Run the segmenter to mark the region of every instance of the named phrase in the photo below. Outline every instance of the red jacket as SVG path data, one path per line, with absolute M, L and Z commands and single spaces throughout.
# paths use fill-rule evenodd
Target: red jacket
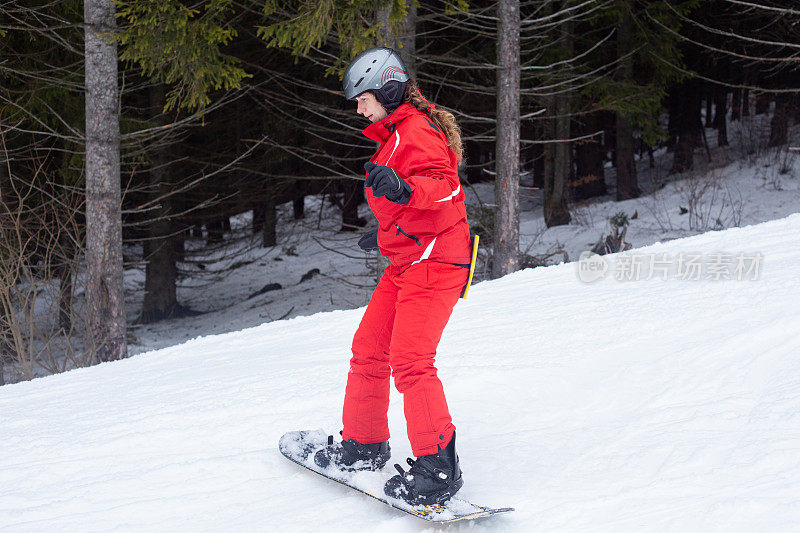
M 465 196 L 458 177 L 456 155 L 449 147 L 445 135 L 426 114 L 406 103 L 385 118 L 372 124 L 363 130 L 364 135 L 381 144 L 371 160 L 374 164 L 392 167 L 409 185 L 412 192 L 408 203 L 403 205 L 394 204 L 383 197 L 373 197 L 371 187 L 366 189 L 366 198 L 379 223 L 378 243 L 381 253 L 389 258 L 393 266 L 402 268 L 423 260 L 468 264 L 471 256 L 470 232 L 464 201 Z

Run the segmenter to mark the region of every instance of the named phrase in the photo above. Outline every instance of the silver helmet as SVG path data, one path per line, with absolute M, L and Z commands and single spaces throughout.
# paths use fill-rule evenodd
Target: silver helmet
M 382 47 L 367 50 L 358 55 L 350 64 L 345 71 L 343 79 L 343 90 L 347 99 L 353 99 L 367 90 L 378 91 L 390 81 L 405 82 L 409 79 L 407 69 L 400 57 L 393 49 Z

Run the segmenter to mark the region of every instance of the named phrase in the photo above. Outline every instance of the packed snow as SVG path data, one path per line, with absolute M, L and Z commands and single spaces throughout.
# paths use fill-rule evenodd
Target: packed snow
M 800 285 L 798 281 L 800 214 L 777 220 L 659 243 L 620 254 L 527 270 L 473 286 L 468 299 L 458 303 L 440 345 L 437 360 L 455 423 L 465 482 L 459 496 L 482 505 L 515 507 L 517 511 L 448 530 L 506 531 L 790 531 L 800 522 Z M 351 339 L 364 309 L 351 309 L 270 322 L 236 332 L 195 338 L 185 343 L 114 362 L 0 388 L 0 531 L 418 531 L 431 526 L 296 466 L 277 452 L 278 439 L 287 430 L 323 428 L 338 433 Z M 409 455 L 400 396 L 393 391 L 390 415 L 394 463 Z M 687 270 L 686 255 L 700 256 L 700 271 Z M 600 278 L 586 283 L 586 271 L 600 272 Z

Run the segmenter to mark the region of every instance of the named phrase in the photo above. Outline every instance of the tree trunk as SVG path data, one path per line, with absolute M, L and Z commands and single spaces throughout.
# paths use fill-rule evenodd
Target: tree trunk
M 224 242 L 224 235 L 225 231 L 224 216 L 212 216 L 206 219 L 206 229 L 207 231 L 206 244 L 219 244 Z
M 771 99 L 769 94 L 757 94 L 755 101 L 755 114 L 760 115 L 768 113 L 770 107 Z
M 121 228 L 121 198 L 119 152 L 119 101 L 117 79 L 117 44 L 106 36 L 116 31 L 115 6 L 113 0 L 84 0 L 85 29 L 86 203 L 87 238 L 86 245 L 86 303 L 88 316 L 87 349 L 91 351 L 93 362 L 121 359 L 127 356 Z
M 399 53 L 408 71 L 408 75 L 413 78 L 417 78 L 416 61 L 416 33 L 417 11 L 417 3 L 413 1 L 409 1 L 407 15 L 403 23 L 402 32 L 400 39 L 401 46 Z
M 497 278 L 517 270 L 519 262 L 519 155 L 520 129 L 520 11 L 519 0 L 500 0 L 497 7 L 498 15 L 498 32 L 497 53 L 498 59 L 497 82 L 497 119 L 495 197 L 495 223 L 493 244 L 494 248 L 492 272 L 493 277 Z
M 604 155 L 600 133 L 597 136 L 575 142 L 575 156 L 576 166 L 575 177 L 571 185 L 571 195 L 573 200 L 582 200 L 606 194 L 606 189 L 604 175 Z M 576 129 L 581 136 L 599 131 L 601 127 L 600 114 L 596 112 L 581 117 L 582 124 Z
M 253 207 L 253 216 L 251 229 L 253 234 L 261 234 L 263 230 L 266 212 L 263 204 L 259 203 Z
M 740 120 L 741 116 L 742 100 L 742 91 L 739 87 L 732 89 L 732 101 L 731 114 L 732 114 L 731 121 L 736 121 Z
M 10 194 L 9 190 L 10 184 L 10 177 L 8 171 L 8 160 L 7 155 L 1 144 L 0 147 L 0 205 L 6 205 L 6 202 L 10 200 Z M 4 133 L 2 121 L 0 123 L 0 133 Z
M 771 122 L 771 128 L 768 146 L 772 147 L 784 145 L 788 143 L 789 120 L 789 105 L 792 97 L 785 93 L 780 93 L 775 98 L 775 107 L 773 116 Z
M 377 38 L 379 46 L 384 46 L 392 48 L 396 47 L 394 34 L 392 35 L 390 24 L 390 18 L 393 2 L 390 0 L 376 0 L 378 5 L 377 6 L 375 14 L 375 25 L 378 27 Z
M 719 87 L 714 91 L 715 109 L 715 114 L 713 127 L 717 128 L 718 134 L 718 146 L 727 146 L 729 143 L 727 135 L 727 92 L 725 88 Z
M 532 160 L 533 186 L 535 188 L 544 189 L 545 185 L 545 144 L 537 143 L 532 146 L 531 154 Z
M 553 156 L 545 158 L 545 166 L 550 162 L 552 166 L 552 171 L 546 171 L 543 212 L 547 227 L 568 224 L 570 220 L 570 216 L 567 206 L 567 190 L 566 185 L 570 179 L 572 162 L 571 151 L 571 142 L 567 141 L 570 137 L 570 121 L 569 97 L 566 93 L 551 97 L 555 107 L 554 111 L 555 117 L 551 119 L 553 134 L 548 145 L 551 149 Z
M 361 181 L 347 180 L 341 180 L 342 200 L 342 226 L 341 231 L 356 231 L 360 228 L 366 225 L 366 220 L 358 216 L 358 208 L 364 196 L 364 189 Z
M 300 220 L 304 218 L 304 210 L 305 204 L 304 202 L 305 196 L 299 196 L 293 200 L 293 218 L 296 220 Z
M 73 272 L 76 266 L 74 258 L 72 241 L 70 237 L 64 236 L 59 237 L 60 245 L 60 253 L 61 257 L 57 258 L 58 263 L 55 269 L 60 281 L 59 288 L 59 299 L 58 308 L 59 326 L 64 332 L 68 332 L 72 329 L 73 321 L 73 297 L 74 291 Z
M 684 132 L 679 135 L 678 141 L 675 146 L 673 164 L 671 172 L 678 173 L 687 171 L 693 169 L 693 157 L 694 143 L 690 132 Z
M 379 4 L 376 11 L 376 25 L 378 25 L 378 45 L 397 49 L 398 40 L 400 45 L 398 52 L 406 67 L 410 77 L 416 78 L 416 36 L 417 6 L 415 2 L 408 2 L 407 13 L 400 26 L 400 35 L 393 34 L 390 25 L 390 17 L 393 5 L 392 0 L 378 0 Z
M 622 112 L 617 111 L 616 116 L 616 152 L 615 157 L 616 163 L 617 183 L 616 200 L 620 201 L 638 197 L 640 193 L 634 156 L 635 152 L 635 145 L 633 135 L 633 128 L 627 116 Z M 631 21 L 624 15 L 618 27 L 617 48 L 617 58 L 624 58 L 633 48 L 633 31 L 631 27 Z M 618 75 L 623 84 L 632 82 L 634 76 L 633 69 L 633 62 L 629 60 L 620 61 Z
M 742 94 L 741 109 L 741 116 L 746 117 L 750 116 L 750 89 L 744 89 Z
M 701 114 L 702 102 L 698 88 L 697 80 L 689 80 L 681 85 L 677 90 L 677 99 L 678 105 L 674 106 L 671 112 L 675 112 L 678 134 L 678 141 L 675 147 L 672 172 L 684 172 L 693 168 L 693 156 L 694 148 L 702 143 L 702 131 Z
M 267 196 L 264 207 L 265 212 L 262 235 L 262 247 L 268 247 L 275 246 L 277 243 L 277 218 L 275 196 L 275 191 L 271 188 L 267 188 Z
M 634 156 L 635 152 L 635 145 L 633 135 L 633 128 L 628 119 L 622 113 L 617 113 L 616 120 L 616 159 L 617 185 L 616 200 L 620 201 L 639 197 L 641 193 L 638 184 L 638 179 Z
M 177 301 L 177 270 L 173 237 L 174 230 L 171 218 L 172 208 L 170 194 L 171 186 L 168 182 L 168 157 L 163 148 L 156 148 L 151 157 L 152 167 L 149 171 L 150 193 L 157 202 L 157 209 L 151 212 L 152 221 L 148 225 L 148 232 L 145 280 L 145 292 L 139 321 L 143 323 L 151 323 L 180 314 L 180 307 Z M 165 103 L 164 88 L 160 83 L 149 90 L 150 104 L 151 110 L 159 114 L 158 122 L 162 125 L 166 123 L 161 112 Z
M 674 86 L 669 89 L 666 100 L 667 104 L 667 137 L 666 144 L 668 153 L 674 152 L 677 143 L 680 130 L 679 123 L 679 119 L 681 112 L 680 105 L 681 107 L 680 96 L 678 87 Z M 616 155 L 613 157 L 616 159 Z

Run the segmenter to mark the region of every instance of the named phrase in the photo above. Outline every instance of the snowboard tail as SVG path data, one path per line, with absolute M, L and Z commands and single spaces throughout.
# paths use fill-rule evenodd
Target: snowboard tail
M 448 523 L 486 517 L 500 513 L 513 511 L 513 508 L 493 508 L 477 505 L 455 497 L 439 505 L 411 505 L 406 502 L 384 495 L 383 486 L 392 474 L 382 471 L 342 471 L 332 467 L 322 468 L 315 464 L 313 458 L 315 452 L 327 444 L 327 433 L 322 430 L 313 431 L 296 431 L 287 433 L 280 438 L 279 449 L 283 455 L 292 461 L 322 476 L 349 487 L 403 512 L 431 522 Z

